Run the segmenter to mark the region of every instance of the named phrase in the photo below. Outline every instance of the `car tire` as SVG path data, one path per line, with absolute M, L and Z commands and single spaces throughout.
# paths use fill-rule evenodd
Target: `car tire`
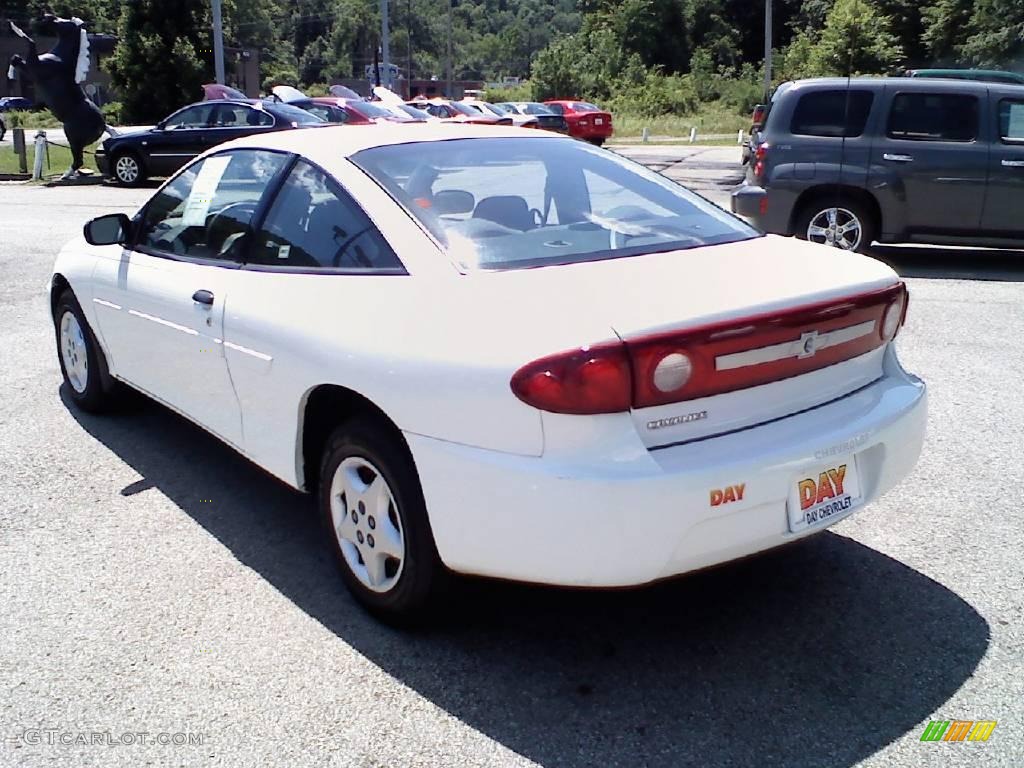
M 599 147 L 603 146 L 605 142 L 605 138 L 597 138 L 589 140 L 592 144 Z
M 393 427 L 376 419 L 357 417 L 338 427 L 328 440 L 321 464 L 319 496 L 320 513 L 327 541 L 346 585 L 357 601 L 377 617 L 393 625 L 421 623 L 448 576 L 437 552 L 420 483 L 409 450 Z
M 119 185 L 130 187 L 136 186 L 143 182 L 146 177 L 144 167 L 140 156 L 132 151 L 123 151 L 113 155 L 110 160 L 110 172 Z
M 798 238 L 860 253 L 866 253 L 877 236 L 878 224 L 874 214 L 867 205 L 858 200 L 831 200 L 824 197 L 816 199 L 802 208 L 795 221 L 795 234 Z M 855 229 L 844 229 L 850 225 Z M 853 236 L 855 230 L 857 235 Z
M 73 293 L 66 289 L 58 299 L 53 312 L 58 359 L 69 397 L 76 406 L 86 412 L 97 413 L 109 410 L 117 403 L 119 391 L 110 378 L 105 357 Z

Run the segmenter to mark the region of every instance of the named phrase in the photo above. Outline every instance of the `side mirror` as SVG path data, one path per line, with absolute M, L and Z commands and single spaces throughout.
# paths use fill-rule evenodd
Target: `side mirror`
M 475 207 L 475 198 L 470 192 L 459 190 L 444 190 L 436 193 L 433 197 L 433 211 L 439 215 L 446 215 L 468 213 L 473 211 Z
M 122 213 L 101 216 L 92 220 L 85 224 L 83 233 L 86 241 L 91 245 L 99 246 L 104 245 L 124 245 L 127 241 L 127 237 L 130 227 L 130 218 Z

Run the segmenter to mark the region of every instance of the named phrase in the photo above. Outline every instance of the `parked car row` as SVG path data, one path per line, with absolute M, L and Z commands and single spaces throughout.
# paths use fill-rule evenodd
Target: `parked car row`
M 343 86 L 331 86 L 331 96 L 311 97 L 291 86 L 275 86 L 267 99 L 250 99 L 235 88 L 219 84 L 204 85 L 205 100 L 182 108 L 148 130 L 118 135 L 105 141 L 95 154 L 98 169 L 122 185 L 137 185 L 149 177 L 169 175 L 209 148 L 241 136 L 281 130 L 337 124 L 364 126 L 382 123 L 445 123 L 524 127 L 560 132 L 601 145 L 612 132 L 611 115 L 586 102 L 564 101 L 493 104 L 480 99 L 415 98 L 407 101 L 385 88 L 374 88 L 375 101 L 366 100 Z

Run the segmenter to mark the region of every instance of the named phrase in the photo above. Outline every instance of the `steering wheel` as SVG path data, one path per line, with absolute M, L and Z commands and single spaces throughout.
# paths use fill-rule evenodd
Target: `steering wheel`
M 243 218 L 237 214 L 246 214 L 250 221 L 255 214 L 257 203 L 250 201 L 239 201 L 228 205 L 218 211 L 207 216 L 205 224 L 207 235 L 207 244 L 218 241 L 210 236 L 217 231 L 218 226 L 225 226 L 224 222 L 229 219 L 238 219 Z M 240 238 L 232 236 L 238 234 L 244 234 L 244 232 L 231 231 L 227 234 L 219 242 L 217 257 L 223 256 L 235 243 Z M 229 213 L 236 214 L 228 218 Z

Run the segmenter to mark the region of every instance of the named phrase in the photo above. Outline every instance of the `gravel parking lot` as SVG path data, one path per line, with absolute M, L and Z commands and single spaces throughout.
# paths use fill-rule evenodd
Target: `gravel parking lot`
M 1024 755 L 1024 516 L 1016 489 L 1024 436 L 1024 253 L 901 247 L 877 253 L 906 276 L 911 292 L 909 319 L 898 343 L 904 364 L 931 385 L 930 433 L 917 471 L 883 500 L 803 544 L 636 592 L 588 593 L 481 582 L 464 584 L 435 628 L 410 634 L 387 629 L 360 611 L 344 590 L 320 539 L 312 501 L 278 484 L 197 427 L 141 398 L 124 412 L 103 419 L 76 412 L 62 391 L 44 289 L 56 250 L 95 214 L 132 210 L 152 192 L 100 185 L 57 187 L 0 184 L 0 563 L 0 765 L 446 766 L 523 765 L 566 766 L 1020 766 Z M 739 175 L 738 148 L 636 146 L 621 150 L 723 204 Z M 987 743 L 921 743 L 929 719 L 999 721 Z

